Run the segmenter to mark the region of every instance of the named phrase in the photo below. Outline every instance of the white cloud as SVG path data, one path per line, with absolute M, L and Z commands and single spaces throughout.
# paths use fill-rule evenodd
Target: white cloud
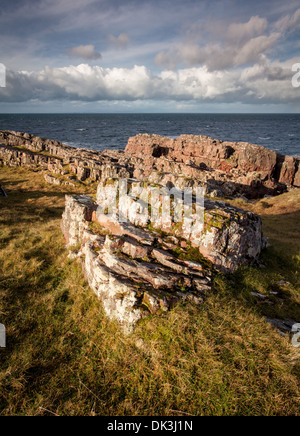
M 267 103 L 297 102 L 300 98 L 299 92 L 291 86 L 291 61 L 283 63 L 277 62 L 271 63 L 265 58 L 260 63 L 243 70 L 219 71 L 211 72 L 206 66 L 180 69 L 176 71 L 165 70 L 158 74 L 154 74 L 144 66 L 135 66 L 129 69 L 123 68 L 106 68 L 84 64 L 60 68 L 52 68 L 46 67 L 40 71 L 7 72 L 7 88 L 0 88 L 0 102 L 22 102 L 36 99 L 40 101 L 56 100 L 81 101 L 144 101 L 148 100 L 211 102 L 230 103 L 234 102 L 255 103 L 259 101 Z
M 94 45 L 79 45 L 81 46 L 74 47 L 67 50 L 68 54 L 71 56 L 73 56 L 81 58 L 88 60 L 94 60 L 101 59 L 102 55 L 98 52 L 96 51 Z

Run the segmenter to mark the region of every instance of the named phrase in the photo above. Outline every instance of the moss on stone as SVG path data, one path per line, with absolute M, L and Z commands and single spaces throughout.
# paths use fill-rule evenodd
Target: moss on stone
M 211 213 L 207 214 L 204 214 L 204 231 L 205 233 L 209 232 L 212 228 L 212 227 L 217 228 L 221 230 L 225 227 L 228 228 L 230 225 L 230 219 L 218 213 Z
M 106 229 L 97 222 L 94 221 L 89 223 L 89 230 L 93 232 L 94 234 L 102 236 L 111 235 L 111 232 L 107 229 Z
M 105 188 L 107 186 L 111 186 L 116 184 L 117 180 L 112 178 L 107 178 L 109 179 L 106 179 L 104 184 Z
M 175 222 L 177 223 L 173 223 L 172 228 L 172 232 L 173 230 L 174 234 L 181 234 L 182 230 L 182 227 L 183 223 L 181 222 Z
M 190 261 L 201 264 L 204 268 L 212 268 L 212 263 L 201 254 L 198 247 L 192 247 L 190 242 L 187 242 L 187 248 L 183 249 L 181 247 L 177 247 L 177 248 L 171 250 L 173 255 L 179 259 L 182 260 Z

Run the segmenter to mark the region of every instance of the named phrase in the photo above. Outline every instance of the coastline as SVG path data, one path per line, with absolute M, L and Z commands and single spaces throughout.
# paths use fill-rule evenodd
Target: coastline
M 299 142 L 300 144 L 299 127 L 300 115 L 296 113 L 284 114 L 177 114 L 132 113 L 98 114 L 56 114 L 0 114 L 0 129 L 4 129 L 30 133 L 42 137 L 63 142 L 67 145 L 102 151 L 106 149 L 124 150 L 129 137 L 142 133 L 158 134 L 162 136 L 173 137 L 178 137 L 183 134 L 203 135 L 232 142 L 247 142 L 257 144 L 268 148 L 281 154 L 300 157 Z
M 176 187 L 181 188 L 197 184 L 205 187 L 206 193 L 214 197 L 231 197 L 244 196 L 248 198 L 259 198 L 265 195 L 275 195 L 293 187 L 300 187 L 300 159 L 288 156 L 284 156 L 263 147 L 247 143 L 237 143 L 215 140 L 209 137 L 190 135 L 183 135 L 175 139 L 166 138 L 161 136 L 144 134 L 130 138 L 124 152 L 117 150 L 107 150 L 100 152 L 66 146 L 59 142 L 40 138 L 33 135 L 18 132 L 0 131 L 0 154 L 3 163 L 14 166 L 22 166 L 35 167 L 49 171 L 51 177 L 58 175 L 63 177 L 69 173 L 81 182 L 98 182 L 104 177 L 134 178 L 164 185 L 170 182 Z M 60 181 L 53 179 L 55 184 Z

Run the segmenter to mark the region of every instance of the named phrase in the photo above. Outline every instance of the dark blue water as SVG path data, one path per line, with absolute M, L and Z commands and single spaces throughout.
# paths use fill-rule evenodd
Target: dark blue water
M 175 137 L 184 134 L 206 135 L 217 139 L 233 141 L 243 141 L 261 145 L 281 153 L 300 157 L 300 114 L 0 114 L 0 130 L 12 130 L 31 133 L 45 138 L 54 139 L 72 146 L 97 150 L 110 149 L 124 149 L 129 137 L 140 133 L 159 134 L 164 136 Z

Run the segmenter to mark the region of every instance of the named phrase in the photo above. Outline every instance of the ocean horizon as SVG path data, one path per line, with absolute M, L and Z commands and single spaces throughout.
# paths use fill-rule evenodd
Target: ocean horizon
M 168 137 L 175 138 L 183 134 L 204 135 L 220 140 L 236 142 L 247 142 L 260 145 L 282 154 L 300 157 L 300 114 L 292 113 L 277 114 L 253 113 L 246 114 L 196 113 L 63 113 L 36 114 L 32 113 L 21 114 L 0 114 L 0 129 L 17 131 L 30 133 L 45 138 L 56 140 L 70 146 L 101 151 L 105 149 L 117 149 L 124 150 L 129 137 L 142 133 L 157 134 Z

